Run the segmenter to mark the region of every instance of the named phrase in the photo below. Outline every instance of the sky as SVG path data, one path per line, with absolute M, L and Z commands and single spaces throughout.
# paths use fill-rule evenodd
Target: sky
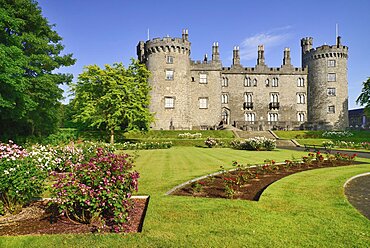
M 134 1 L 124 0 L 38 0 L 43 16 L 47 18 L 50 24 L 55 24 L 54 28 L 63 39 L 62 43 L 65 47 L 63 53 L 72 53 L 77 60 L 74 66 L 59 69 L 59 72 L 74 74 L 74 82 L 86 65 L 96 64 L 100 66 L 122 61 L 127 67 L 131 58 L 136 58 L 136 46 L 140 40 L 147 41 L 149 31 L 150 40 L 157 37 L 181 37 L 182 29 L 188 29 L 191 46 L 191 60 L 201 60 L 205 54 L 210 55 L 213 42 L 218 42 L 223 66 L 231 66 L 233 46 L 240 46 L 241 64 L 246 67 L 253 67 L 256 63 L 258 45 L 263 44 L 265 48 L 265 63 L 271 67 L 279 67 L 282 63 L 283 51 L 286 46 L 291 49 L 292 64 L 296 67 L 301 67 L 301 54 L 300 39 L 304 37 L 313 37 L 313 46 L 317 47 L 325 44 L 335 45 L 337 23 L 339 34 L 342 38 L 342 44 L 349 47 L 348 72 L 349 109 L 359 108 L 355 101 L 361 92 L 362 84 L 370 75 L 370 0 L 312 0 L 308 1 L 286 0 L 230 0 L 226 1 L 216 0 L 159 1 L 149 0 Z M 68 89 L 64 86 L 66 97 Z M 67 96 L 65 102 L 69 102 Z

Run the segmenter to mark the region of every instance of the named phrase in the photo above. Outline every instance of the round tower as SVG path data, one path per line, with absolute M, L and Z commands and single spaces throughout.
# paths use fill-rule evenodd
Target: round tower
M 189 87 L 190 59 L 190 50 L 191 44 L 188 40 L 188 30 L 183 30 L 182 38 L 177 38 L 165 37 L 161 39 L 157 38 L 144 42 L 140 41 L 137 47 L 137 52 L 138 58 L 143 64 L 144 62 L 151 73 L 149 80 L 151 87 L 151 103 L 149 107 L 150 111 L 155 114 L 155 122 L 152 126 L 152 129 L 161 129 L 165 130 L 172 129 L 191 129 L 191 125 L 189 103 Z
M 337 44 L 332 46 L 325 45 L 312 49 L 313 41 L 311 37 L 301 39 L 302 57 L 302 67 L 308 67 L 307 97 L 308 101 L 308 122 L 312 124 L 314 129 L 344 129 L 349 126 L 348 117 L 348 92 L 347 69 L 348 47 L 341 45 L 340 37 L 337 37 Z

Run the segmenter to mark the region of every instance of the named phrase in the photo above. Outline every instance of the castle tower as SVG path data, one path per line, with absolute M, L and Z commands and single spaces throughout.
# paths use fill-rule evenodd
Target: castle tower
M 147 67 L 151 72 L 149 83 L 151 87 L 151 103 L 149 107 L 150 111 L 155 114 L 155 124 L 152 125 L 152 129 L 191 129 L 191 120 L 189 102 L 189 90 L 190 84 L 189 80 L 190 60 L 190 50 L 191 44 L 188 40 L 188 30 L 183 30 L 182 34 L 182 38 L 176 38 L 166 37 L 161 39 L 157 38 L 145 42 L 140 41 L 137 47 L 137 55 L 141 63 L 145 63 Z
M 308 121 L 313 124 L 313 128 L 322 129 L 344 129 L 349 126 L 348 117 L 348 92 L 347 69 L 348 47 L 341 45 L 339 36 L 335 45 L 331 46 L 327 45 L 320 46 L 315 49 L 312 48 L 313 40 L 311 37 L 301 39 L 302 57 L 302 67 L 308 67 L 308 80 L 307 84 L 308 88 Z

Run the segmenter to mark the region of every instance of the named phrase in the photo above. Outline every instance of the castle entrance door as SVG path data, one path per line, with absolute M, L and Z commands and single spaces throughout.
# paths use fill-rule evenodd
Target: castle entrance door
M 224 125 L 229 125 L 230 121 L 230 110 L 226 109 L 225 107 L 222 111 L 221 118 L 222 116 L 222 121 Z

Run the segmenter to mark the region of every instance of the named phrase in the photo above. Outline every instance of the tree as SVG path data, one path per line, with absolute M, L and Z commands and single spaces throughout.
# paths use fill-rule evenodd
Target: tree
M 60 43 L 62 39 L 43 16 L 37 2 L 30 0 L 0 0 L 0 135 L 41 135 L 48 134 L 54 131 L 58 125 L 59 118 L 58 113 L 61 105 L 58 101 L 63 98 L 63 91 L 59 88 L 60 84 L 71 82 L 72 75 L 52 72 L 63 66 L 69 66 L 75 63 L 72 54 L 60 55 L 65 47 Z
M 150 74 L 144 65 L 140 64 L 137 60 L 133 60 L 127 69 L 120 63 L 116 63 L 112 66 L 108 65 L 103 69 L 96 65 L 86 66 L 84 71 L 79 75 L 77 83 L 73 85 L 72 90 L 75 96 L 72 101 L 76 115 L 73 117 L 76 122 L 80 121 L 90 126 L 108 130 L 110 134 L 110 142 L 114 144 L 114 135 L 116 130 L 148 130 L 150 124 L 154 119 L 148 108 L 150 100 L 148 78 Z
M 364 81 L 363 84 L 362 92 L 358 98 L 357 97 L 356 103 L 358 104 L 359 102 L 361 106 L 365 105 L 365 112 L 367 116 L 370 116 L 370 77 L 366 80 L 368 81 Z

